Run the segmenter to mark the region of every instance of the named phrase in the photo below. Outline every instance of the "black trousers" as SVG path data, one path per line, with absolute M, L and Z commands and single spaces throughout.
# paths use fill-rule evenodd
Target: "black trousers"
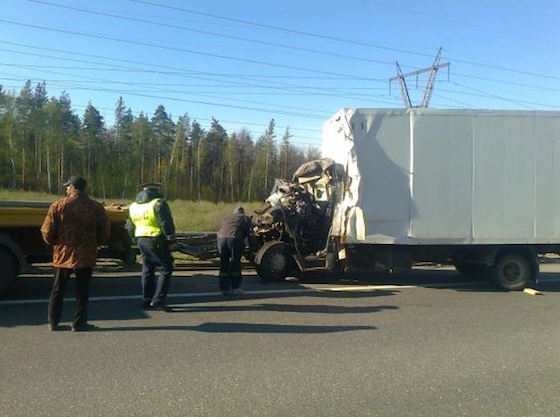
M 219 284 L 221 292 L 226 292 L 232 289 L 238 289 L 240 286 L 242 281 L 241 268 L 241 258 L 244 247 L 244 243 L 242 240 L 230 238 L 217 238 L 217 246 L 220 257 L 220 265 Z
M 173 258 L 167 242 L 163 238 L 137 237 L 137 244 L 142 256 L 143 261 L 142 268 L 142 275 L 141 279 L 143 302 L 163 303 L 169 290 L 173 266 Z M 156 280 L 156 268 L 161 269 Z
M 64 295 L 68 281 L 74 271 L 76 278 L 76 304 L 75 313 L 73 321 L 74 326 L 86 325 L 88 318 L 88 312 L 89 290 L 92 273 L 92 268 L 69 269 L 61 268 L 55 268 L 54 282 L 49 301 L 48 312 L 48 320 L 50 324 L 57 325 L 60 321 L 62 316 Z

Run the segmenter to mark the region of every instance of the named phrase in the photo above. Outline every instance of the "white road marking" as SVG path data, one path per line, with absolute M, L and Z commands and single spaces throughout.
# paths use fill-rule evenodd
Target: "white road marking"
M 264 290 L 244 291 L 244 295 L 252 295 L 297 294 L 317 292 L 359 292 L 376 291 L 399 290 L 421 288 L 451 288 L 459 286 L 463 286 L 484 285 L 484 282 L 464 282 L 460 283 L 446 283 L 419 285 L 373 285 L 351 286 L 324 287 L 269 290 Z M 221 292 L 213 291 L 214 292 L 170 293 L 167 297 L 168 299 L 177 298 L 193 298 L 216 297 L 214 296 L 224 297 Z M 90 302 L 103 301 L 132 300 L 139 300 L 143 297 L 139 295 L 123 295 L 121 296 L 106 296 L 90 297 Z M 8 300 L 0 301 L 0 306 L 36 304 L 48 303 L 49 299 L 24 299 L 22 300 Z M 243 295 L 239 296 L 229 296 L 223 300 L 243 299 Z M 63 299 L 66 302 L 75 302 L 76 298 L 71 297 Z

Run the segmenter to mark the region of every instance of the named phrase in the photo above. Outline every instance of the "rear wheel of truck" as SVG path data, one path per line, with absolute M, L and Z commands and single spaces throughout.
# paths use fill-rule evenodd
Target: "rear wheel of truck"
M 509 291 L 523 290 L 529 282 L 535 278 L 535 269 L 526 255 L 514 252 L 506 252 L 498 257 L 495 264 L 491 270 L 491 277 L 494 282 L 501 287 Z
M 277 241 L 276 244 L 270 245 L 265 245 L 261 247 L 255 257 L 257 261 L 256 266 L 256 271 L 263 282 L 278 281 L 283 281 L 286 277 L 288 272 L 290 260 L 288 254 L 287 246 Z
M 0 248 L 0 265 L 2 265 L 2 269 L 0 272 L 0 296 L 4 294 L 14 282 L 16 280 L 18 273 L 18 266 L 17 262 L 11 254 L 5 249 Z

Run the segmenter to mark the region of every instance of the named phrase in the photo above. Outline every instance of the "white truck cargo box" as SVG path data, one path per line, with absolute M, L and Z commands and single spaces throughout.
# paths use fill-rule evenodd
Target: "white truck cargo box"
M 331 158 L 345 166 L 348 180 L 343 203 L 337 206 L 332 232 L 346 243 L 421 245 L 492 244 L 552 244 L 560 242 L 560 112 L 481 110 L 414 109 L 343 109 L 325 123 L 323 130 L 323 156 Z

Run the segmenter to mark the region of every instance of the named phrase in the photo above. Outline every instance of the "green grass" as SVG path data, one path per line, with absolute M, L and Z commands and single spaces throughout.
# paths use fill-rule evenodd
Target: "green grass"
M 179 200 L 168 201 L 173 215 L 177 231 L 192 232 L 206 232 L 217 231 L 223 218 L 228 214 L 232 213 L 233 209 L 240 205 L 244 206 L 246 213 L 250 215 L 254 209 L 261 206 L 263 202 L 241 203 L 215 203 L 203 201 L 198 202 Z M 61 195 L 53 195 L 45 193 L 29 192 L 17 190 L 12 190 L 0 189 L 0 200 L 25 201 L 47 201 L 51 202 L 63 196 Z M 117 203 L 124 203 L 119 199 L 105 200 L 106 204 Z M 126 205 L 133 201 L 124 201 Z
M 234 208 L 240 205 L 245 206 L 245 211 L 249 216 L 255 208 L 261 207 L 262 202 L 246 203 L 227 203 L 197 202 L 179 200 L 175 200 L 169 202 L 176 226 L 178 231 L 205 231 L 203 232 L 217 231 L 220 226 L 222 219 L 227 215 L 233 212 Z

